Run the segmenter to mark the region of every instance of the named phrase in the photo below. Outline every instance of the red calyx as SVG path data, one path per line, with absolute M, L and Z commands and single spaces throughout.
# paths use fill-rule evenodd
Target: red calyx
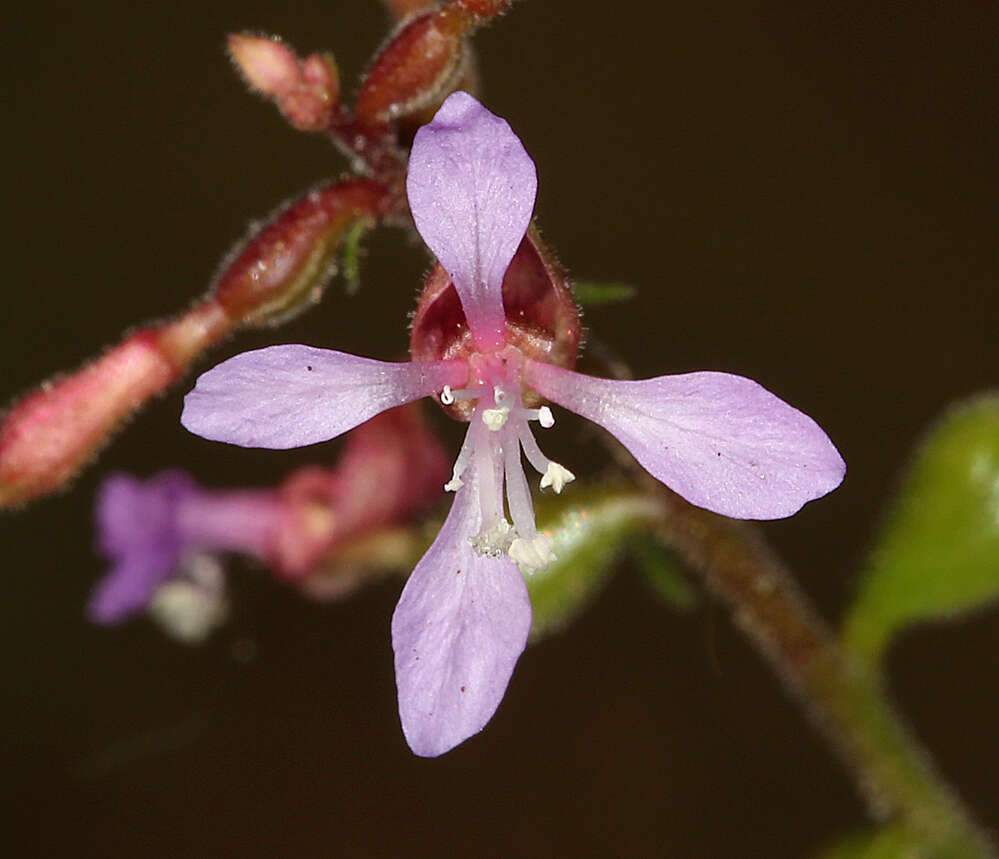
M 503 290 L 507 343 L 519 349 L 524 357 L 570 369 L 575 365 L 579 347 L 581 330 L 578 306 L 569 287 L 566 273 L 532 226 L 522 241 L 504 277 Z M 438 262 L 428 275 L 412 320 L 410 350 L 413 361 L 467 359 L 478 351 L 467 324 L 457 292 L 447 272 Z M 459 400 L 445 409 L 451 416 L 461 420 L 470 420 L 475 404 L 467 400 Z M 533 407 L 540 404 L 540 398 L 532 390 L 524 390 L 524 406 Z

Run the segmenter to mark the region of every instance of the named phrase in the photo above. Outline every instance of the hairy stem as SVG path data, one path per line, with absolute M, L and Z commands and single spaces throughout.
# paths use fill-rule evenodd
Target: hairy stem
M 895 821 L 907 830 L 915 847 L 933 857 L 986 857 L 998 855 L 988 835 L 974 822 L 954 792 L 944 783 L 925 752 L 893 707 L 873 666 L 847 654 L 828 625 L 818 616 L 781 563 L 752 526 L 698 509 L 659 485 L 653 490 L 664 511 L 663 539 L 701 575 L 709 588 L 731 607 L 736 625 L 743 630 L 811 717 L 841 758 L 866 802 L 871 817 L 878 822 Z

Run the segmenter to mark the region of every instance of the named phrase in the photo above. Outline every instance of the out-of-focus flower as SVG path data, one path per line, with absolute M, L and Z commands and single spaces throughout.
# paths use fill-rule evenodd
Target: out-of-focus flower
M 106 624 L 117 623 L 146 608 L 159 588 L 169 579 L 179 575 L 185 557 L 199 551 L 210 552 L 235 551 L 263 558 L 276 533 L 279 511 L 276 497 L 270 492 L 206 492 L 182 472 L 169 470 L 144 482 L 128 474 L 115 474 L 105 482 L 99 493 L 96 509 L 99 550 L 114 562 L 111 569 L 95 590 L 87 612 L 93 621 Z
M 335 468 L 306 467 L 297 471 L 286 480 L 279 491 L 282 508 L 281 523 L 267 560 L 281 576 L 304 582 L 320 563 L 334 562 L 342 552 L 386 528 L 408 520 L 438 501 L 441 482 L 449 471 L 448 454 L 422 418 L 418 405 L 412 405 L 383 412 L 352 432 Z
M 432 502 L 448 467 L 442 447 L 425 426 L 415 406 L 385 412 L 351 432 L 336 468 L 308 467 L 292 474 L 277 491 L 213 491 L 202 489 L 186 474 L 176 471 L 164 472 L 144 482 L 126 473 L 111 476 L 100 489 L 96 509 L 99 548 L 114 564 L 95 591 L 89 607 L 90 618 L 99 623 L 115 624 L 148 607 L 183 639 L 199 639 L 199 631 L 223 617 L 223 583 L 218 565 L 211 566 L 214 554 L 234 552 L 257 558 L 288 580 L 304 581 L 315 566 L 351 542 L 402 521 Z
M 456 92 L 415 138 L 406 185 L 416 227 L 449 276 L 464 315 L 449 347 L 433 350 L 440 359 L 387 363 L 300 345 L 276 346 L 235 356 L 202 375 L 186 400 L 182 423 L 200 436 L 245 446 L 291 448 L 330 439 L 386 408 L 433 394 L 471 423 L 446 488 L 457 493 L 442 530 L 409 579 L 394 614 L 392 628 L 400 713 L 406 738 L 417 755 L 438 756 L 480 730 L 495 712 L 529 633 L 532 611 L 522 575 L 544 567 L 554 558 L 550 538 L 538 532 L 520 452 L 541 475 L 541 486 L 560 492 L 574 474 L 541 453 L 528 422 L 551 426 L 554 419 L 542 396 L 595 421 L 613 433 L 649 472 L 694 504 L 731 517 L 763 519 L 784 517 L 839 485 L 845 472 L 843 460 L 818 424 L 748 379 L 712 371 L 637 381 L 598 380 L 571 371 L 575 356 L 536 342 L 505 300 L 504 281 L 528 230 L 537 188 L 535 166 L 510 127 L 466 93 Z M 576 343 L 579 332 L 568 325 L 563 339 Z

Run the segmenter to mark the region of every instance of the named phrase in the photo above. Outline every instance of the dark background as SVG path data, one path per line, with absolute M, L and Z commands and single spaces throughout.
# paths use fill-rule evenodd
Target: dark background
M 680 617 L 655 600 L 627 567 L 572 628 L 524 654 L 499 713 L 484 733 L 438 761 L 412 757 L 397 725 L 388 630 L 398 583 L 382 583 L 339 605 L 312 604 L 245 568 L 235 575 L 235 620 L 200 650 L 172 643 L 145 620 L 111 631 L 86 625 L 82 606 L 103 565 L 90 551 L 92 493 L 107 469 L 191 468 L 205 485 L 266 484 L 331 447 L 284 454 L 221 448 L 186 434 L 178 425 L 180 390 L 146 410 L 69 492 L 3 518 L 4 807 L 15 816 L 4 837 L 19 855 L 161 856 L 396 855 L 769 857 L 802 856 L 864 818 L 844 771 L 717 604 Z M 997 13 L 994 4 L 919 2 L 584 2 L 528 0 L 477 38 L 487 106 L 509 119 L 540 167 L 539 223 L 577 278 L 628 280 L 642 290 L 633 304 L 588 314 L 592 336 L 612 344 L 640 375 L 717 368 L 751 376 L 815 417 L 837 442 L 851 468 L 843 488 L 789 520 L 762 526 L 831 622 L 839 616 L 905 456 L 922 429 L 951 400 L 996 384 Z M 334 49 L 349 89 L 387 29 L 382 9 L 373 1 L 291 2 L 63 3 L 40 0 L 8 12 L 4 53 L 6 101 L 3 356 L 5 398 L 98 352 L 128 326 L 181 309 L 202 290 L 222 254 L 251 220 L 344 165 L 324 141 L 288 130 L 269 106 L 245 93 L 221 51 L 226 32 L 250 27 L 283 34 L 300 50 Z M 892 651 L 892 689 L 920 735 L 983 822 L 999 827 L 998 615 L 993 609 L 957 625 L 910 632 Z M 335 286 L 322 304 L 281 331 L 240 335 L 200 365 L 264 343 L 302 341 L 391 359 L 404 347 L 406 314 L 426 261 L 420 248 L 387 229 L 371 241 L 361 296 L 349 300 Z M 565 420 L 550 448 L 569 464 L 576 422 Z

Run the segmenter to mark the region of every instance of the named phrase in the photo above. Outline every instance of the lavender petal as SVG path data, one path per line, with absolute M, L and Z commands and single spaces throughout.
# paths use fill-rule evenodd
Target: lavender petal
M 192 434 L 245 447 L 289 449 L 332 439 L 387 409 L 431 394 L 447 385 L 460 386 L 467 375 L 463 364 L 448 361 L 389 363 L 302 345 L 281 345 L 235 355 L 200 376 L 194 389 L 186 396 L 181 422 Z
M 475 554 L 468 539 L 478 533 L 481 518 L 477 490 L 466 474 L 466 485 L 458 491 L 448 518 L 435 541 L 414 570 L 402 594 L 391 623 L 401 722 L 409 745 L 416 754 L 427 757 L 441 755 L 481 730 L 492 717 L 504 694 L 515 665 L 526 644 L 531 622 L 531 607 L 526 585 L 516 565 L 506 557 L 489 557 Z
M 501 347 L 505 341 L 505 320 L 502 298 L 503 277 L 529 225 L 537 190 L 536 166 L 506 121 L 489 112 L 469 94 L 459 91 L 449 96 L 430 123 L 416 132 L 407 179 L 408 199 L 418 232 L 451 276 L 459 295 L 470 329 L 481 350 L 488 351 Z
M 526 378 L 543 395 L 609 430 L 650 473 L 693 504 L 727 516 L 744 519 L 773 519 L 791 516 L 805 503 L 836 489 L 845 475 L 845 462 L 825 433 L 812 419 L 775 396 L 754 381 L 733 374 L 702 372 L 636 381 L 621 381 L 593 378 L 545 364 L 529 362 Z

